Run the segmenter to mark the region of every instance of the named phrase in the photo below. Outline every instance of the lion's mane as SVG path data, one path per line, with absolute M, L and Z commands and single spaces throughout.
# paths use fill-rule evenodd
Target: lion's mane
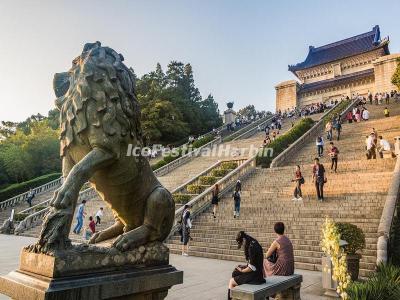
M 67 148 L 76 140 L 82 142 L 82 135 L 89 126 L 102 127 L 104 133 L 110 136 L 118 135 L 122 137 L 129 135 L 139 143 L 143 142 L 140 124 L 140 108 L 135 93 L 134 73 L 123 63 L 124 57 L 109 47 L 102 47 L 100 42 L 85 44 L 82 54 L 75 59 L 71 68 L 68 73 L 55 74 L 54 87 L 57 98 L 56 105 L 60 109 L 61 141 L 60 153 L 63 157 Z M 88 118 L 86 110 L 89 101 L 95 101 L 96 113 L 95 118 Z

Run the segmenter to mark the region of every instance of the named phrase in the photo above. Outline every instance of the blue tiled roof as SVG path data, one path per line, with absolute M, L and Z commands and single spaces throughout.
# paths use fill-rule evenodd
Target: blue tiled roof
M 381 47 L 385 47 L 385 53 L 389 54 L 387 43 L 381 43 L 380 30 L 378 25 L 375 25 L 371 31 L 355 36 L 333 43 L 316 48 L 312 46 L 309 47 L 309 52 L 304 62 L 294 65 L 289 65 L 289 71 L 293 72 L 304 69 L 330 62 L 338 60 L 373 50 Z
M 335 78 L 328 79 L 316 82 L 305 84 L 301 84 L 299 92 L 302 92 L 301 93 L 314 91 L 335 86 L 346 83 L 353 82 L 353 81 L 372 76 L 374 73 L 374 69 L 368 69 L 366 70 L 365 70 L 349 74 L 335 77 Z

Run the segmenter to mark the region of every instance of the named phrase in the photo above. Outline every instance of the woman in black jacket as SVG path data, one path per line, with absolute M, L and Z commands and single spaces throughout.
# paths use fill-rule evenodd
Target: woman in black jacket
M 264 257 L 263 250 L 261 246 L 257 240 L 247 234 L 243 231 L 240 231 L 237 236 L 236 240 L 238 244 L 239 250 L 244 244 L 244 252 L 247 265 L 238 266 L 233 272 L 229 284 L 228 299 L 231 299 L 230 294 L 230 290 L 235 287 L 239 285 L 246 284 L 262 284 L 266 282 L 263 276 L 263 263 Z

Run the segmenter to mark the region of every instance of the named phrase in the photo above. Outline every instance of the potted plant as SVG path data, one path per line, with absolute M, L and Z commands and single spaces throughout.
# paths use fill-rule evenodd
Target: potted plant
M 357 281 L 359 274 L 359 264 L 361 256 L 358 252 L 365 248 L 365 236 L 363 232 L 360 228 L 353 224 L 349 223 L 340 223 L 336 223 L 341 239 L 346 241 L 348 243 L 343 248 L 346 254 L 347 265 L 348 271 L 351 276 L 352 281 Z

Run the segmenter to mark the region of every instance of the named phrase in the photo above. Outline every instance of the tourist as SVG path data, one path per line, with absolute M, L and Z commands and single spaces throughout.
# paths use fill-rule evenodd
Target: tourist
M 184 208 L 181 218 L 181 231 L 182 235 L 181 233 L 182 250 L 182 256 L 189 256 L 189 242 L 191 238 L 190 235 L 190 230 L 192 226 L 190 215 L 190 208 L 192 208 L 188 205 L 185 205 Z
M 339 142 L 342 127 L 340 119 L 340 117 L 338 117 L 338 120 L 336 122 L 334 127 L 336 131 L 337 135 L 337 139 Z
M 323 155 L 323 153 L 324 141 L 322 136 L 318 136 L 316 139 L 317 153 L 318 157 L 322 157 Z
M 235 189 L 236 189 L 240 192 L 242 190 L 241 181 L 238 179 L 235 185 Z
M 385 104 L 389 104 L 390 102 L 390 97 L 388 93 L 386 91 L 385 96 Z
M 372 105 L 373 97 L 371 92 L 369 90 L 368 93 L 368 98 L 370 105 Z
M 294 197 L 292 200 L 296 201 L 297 199 L 298 201 L 302 200 L 302 194 L 301 185 L 304 184 L 304 179 L 302 175 L 301 170 L 299 165 L 297 165 L 296 168 L 295 173 L 295 177 L 292 181 L 292 182 L 296 182 L 296 185 L 294 191 Z
M 319 201 L 323 201 L 324 200 L 323 191 L 323 187 L 327 180 L 325 173 L 325 169 L 323 165 L 319 163 L 319 158 L 315 158 L 314 160 L 314 164 L 312 172 L 313 174 L 312 178 L 316 188 L 317 197 Z
M 86 215 L 85 208 L 86 200 L 82 200 L 81 204 L 79 205 L 78 210 L 76 215 L 77 223 L 73 231 L 75 234 L 79 234 L 81 230 L 82 229 L 84 216 Z
M 261 246 L 257 240 L 247 234 L 243 231 L 240 231 L 236 237 L 236 241 L 238 245 L 238 250 L 244 246 L 244 253 L 247 264 L 236 267 L 232 274 L 232 277 L 229 282 L 228 293 L 228 299 L 231 299 L 230 290 L 239 285 L 246 284 L 262 284 L 266 282 L 263 275 L 263 264 L 264 256 L 263 250 Z
M 95 216 L 96 220 L 96 223 L 94 224 L 98 225 L 99 224 L 100 226 L 101 222 L 101 218 L 103 217 L 103 207 L 99 207 L 101 208 L 96 212 Z
M 362 115 L 362 119 L 365 121 L 369 120 L 369 112 L 367 108 L 366 107 L 363 111 Z
M 353 119 L 353 116 L 352 111 L 350 111 L 346 114 L 346 118 L 348 122 L 348 123 L 352 123 Z
M 376 147 L 375 136 L 374 132 L 371 132 L 366 141 L 366 145 L 367 151 L 366 155 L 368 160 L 371 159 L 376 159 Z
M 30 188 L 27 196 L 26 201 L 28 203 L 29 207 L 32 207 L 32 201 L 35 196 L 35 192 L 31 189 L 33 188 Z
M 334 144 L 333 142 L 330 142 L 330 150 L 329 154 L 331 158 L 331 171 L 337 172 L 337 166 L 339 150 L 338 149 Z
M 89 222 L 87 227 L 84 231 L 84 236 L 82 237 L 86 240 L 89 240 L 91 237 L 96 231 L 96 225 L 94 221 L 92 216 L 89 217 Z
M 212 199 L 211 203 L 213 207 L 212 213 L 214 218 L 216 218 L 217 209 L 219 200 L 219 185 L 217 184 L 216 183 L 212 191 Z
M 361 120 L 361 113 L 360 108 L 356 108 L 355 116 L 355 120 L 356 122 L 360 122 Z
M 292 243 L 289 238 L 284 235 L 285 227 L 283 222 L 277 222 L 274 226 L 274 230 L 277 235 L 277 237 L 271 245 L 266 254 L 266 258 L 264 261 L 264 269 L 263 267 L 265 277 L 272 276 L 289 276 L 293 275 L 294 271 L 294 254 L 293 247 Z
M 390 114 L 389 110 L 386 106 L 384 110 L 384 115 L 385 117 L 389 117 L 390 115 Z
M 238 187 L 235 187 L 235 188 L 234 192 L 232 196 L 234 201 L 234 218 L 239 217 L 240 213 L 240 209 L 241 195 Z
M 325 131 L 327 135 L 327 139 L 331 141 L 332 139 L 332 125 L 331 121 L 328 121 L 325 127 Z
M 380 158 L 383 158 L 383 152 L 391 152 L 391 148 L 390 143 L 381 136 L 379 136 L 379 142 L 378 151 Z

